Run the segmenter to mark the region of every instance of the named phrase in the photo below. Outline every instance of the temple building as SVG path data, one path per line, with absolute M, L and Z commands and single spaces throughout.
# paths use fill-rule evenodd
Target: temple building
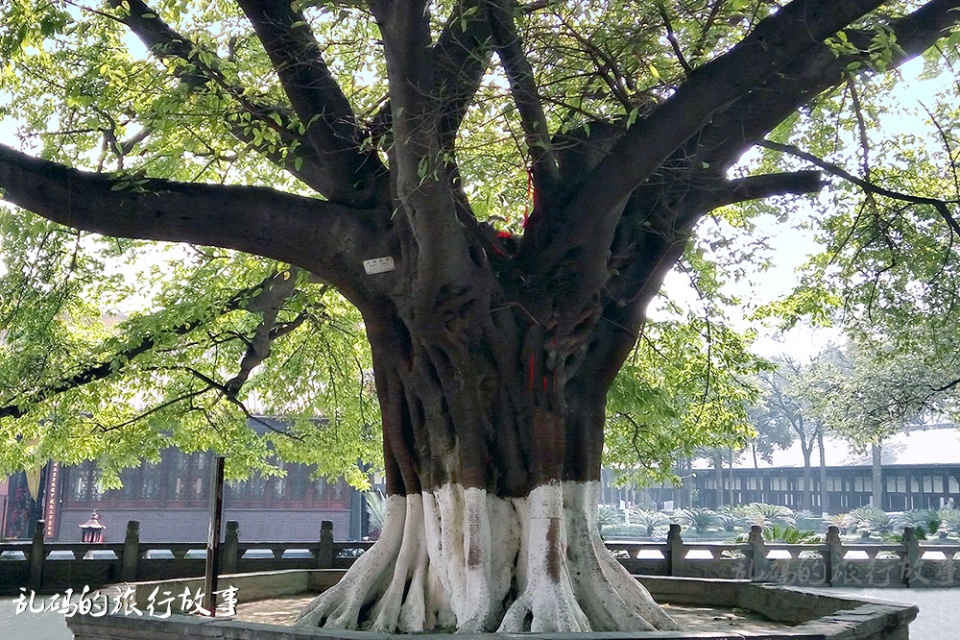
M 702 459 L 687 468 L 678 470 L 682 486 L 662 485 L 644 489 L 636 502 L 646 501 L 662 508 L 716 508 L 720 505 L 738 505 L 759 502 L 786 506 L 796 510 L 802 506 L 804 483 L 803 457 L 797 442 L 792 447 L 774 452 L 769 460 L 758 459 L 756 464 L 748 453 L 734 459 L 733 467 L 726 466 L 719 472 Z M 892 436 L 880 447 L 880 509 L 892 512 L 960 506 L 960 428 L 954 424 L 938 424 L 912 428 Z M 820 453 L 815 446 L 811 462 L 811 510 L 815 513 L 843 513 L 872 503 L 874 481 L 871 449 L 858 453 L 845 441 L 827 435 L 825 439 L 825 485 L 821 493 Z M 604 488 L 604 503 L 616 504 L 629 494 L 607 481 Z
M 140 520 L 141 541 L 150 542 L 206 541 L 209 521 L 208 507 L 213 454 L 209 452 L 186 453 L 171 447 L 163 452 L 159 463 L 143 462 L 139 467 L 126 469 L 121 473 L 122 489 L 102 490 L 94 461 L 68 467 L 51 460 L 41 471 L 38 478 L 39 491 L 32 491 L 24 471 L 0 480 L 0 539 L 29 539 L 38 520 L 44 520 L 46 540 L 52 542 L 76 542 L 80 540 L 80 527 L 96 510 L 100 522 L 105 526 L 105 541 L 119 541 L 124 536 L 127 520 Z M 256 474 L 244 481 L 227 481 L 224 490 L 224 520 L 239 521 L 242 539 L 250 541 L 309 541 L 318 538 L 321 520 L 331 520 L 339 537 L 362 538 L 365 519 L 362 496 L 342 479 L 312 479 L 313 467 L 300 464 L 281 463 L 285 476 L 264 477 Z

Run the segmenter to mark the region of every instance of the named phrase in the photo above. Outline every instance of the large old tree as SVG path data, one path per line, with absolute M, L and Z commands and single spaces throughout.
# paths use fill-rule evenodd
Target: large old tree
M 55 397 L 111 375 L 172 336 L 192 335 L 203 322 L 240 308 L 260 315 L 243 344 L 240 373 L 221 384 L 186 358 L 161 370 L 164 381 L 183 375 L 233 400 L 279 338 L 318 317 L 304 283 L 333 288 L 359 310 L 373 356 L 373 380 L 382 418 L 389 513 L 382 537 L 337 586 L 317 599 L 301 617 L 304 624 L 388 630 L 578 630 L 674 628 L 674 623 L 604 549 L 594 525 L 608 388 L 638 340 L 648 305 L 688 244 L 697 221 L 716 208 L 769 196 L 816 192 L 823 186 L 817 170 L 729 173 L 744 153 L 760 144 L 785 152 L 797 149 L 764 139 L 787 119 L 842 84 L 852 96 L 858 80 L 892 68 L 948 37 L 960 15 L 959 1 L 897 2 L 866 0 L 591 2 L 484 0 L 334 2 L 237 0 L 236 6 L 163 0 L 58 1 L 12 0 L 0 33 L 6 87 L 39 100 L 29 109 L 10 103 L 6 110 L 45 132 L 41 143 L 25 137 L 23 151 L 0 146 L 0 185 L 7 201 L 64 226 L 115 238 L 158 240 L 235 250 L 292 266 L 231 297 L 209 301 L 201 316 L 174 316 L 163 335 L 149 329 L 54 380 L 32 387 L 8 379 L 0 419 L 17 420 Z M 495 192 L 513 180 L 529 211 L 499 209 Z M 125 33 L 133 33 L 151 53 L 144 61 L 119 63 Z M 232 344 L 227 330 L 220 342 L 194 338 L 208 352 Z M 518 177 L 487 157 L 509 152 Z M 184 385 L 178 400 L 191 403 L 199 393 Z M 273 174 L 249 158 L 257 153 L 274 165 Z M 70 244 L 64 242 L 56 263 L 70 262 Z M 197 249 L 218 265 L 217 249 Z M 200 178 L 182 182 L 187 166 Z M 13 224 L 38 225 L 21 216 Z

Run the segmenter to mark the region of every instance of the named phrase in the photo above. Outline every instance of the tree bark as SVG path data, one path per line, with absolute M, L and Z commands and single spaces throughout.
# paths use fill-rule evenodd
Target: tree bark
M 402 310 L 367 316 L 366 323 L 373 349 L 377 392 L 382 406 L 389 503 L 387 520 L 379 543 L 361 558 L 341 584 L 319 597 L 302 614 L 301 623 L 332 627 L 414 631 L 434 629 L 524 631 L 677 628 L 639 584 L 606 552 L 595 527 L 606 381 L 594 386 L 570 383 L 564 359 L 552 356 L 559 343 L 523 314 L 508 310 L 447 320 L 459 326 L 474 328 L 463 343 L 445 343 Z
M 801 509 L 809 511 L 811 509 L 812 495 L 812 468 L 811 464 L 812 448 L 812 444 L 801 439 L 801 443 L 804 466 L 802 480 L 803 478 L 803 486 L 801 502 Z
M 718 509 L 722 507 L 724 503 L 724 487 L 723 464 L 723 456 L 718 452 L 714 457 L 714 461 L 716 476 L 716 481 L 717 485 L 715 494 L 716 498 L 716 508 Z
M 819 463 L 820 498 L 821 514 L 829 513 L 829 494 L 827 484 L 827 475 L 823 428 L 821 425 L 817 432 L 817 441 L 820 458 Z
M 884 509 L 883 503 L 884 489 L 882 482 L 882 448 L 880 444 L 872 444 L 871 449 L 872 463 L 871 467 L 872 489 L 871 504 L 878 509 Z
M 728 447 L 728 469 L 729 473 L 728 504 L 732 506 L 736 504 L 735 498 L 734 475 L 734 452 L 732 447 Z

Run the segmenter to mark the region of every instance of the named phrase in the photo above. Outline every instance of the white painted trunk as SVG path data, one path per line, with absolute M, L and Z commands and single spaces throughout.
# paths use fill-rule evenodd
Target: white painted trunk
M 319 596 L 301 614 L 298 625 L 394 632 L 418 632 L 435 630 L 524 632 L 677 629 L 676 624 L 605 549 L 594 522 L 600 483 L 565 482 L 539 486 L 525 498 L 497 498 L 480 489 L 449 485 L 427 494 L 389 497 L 381 539 L 356 562 L 339 584 Z

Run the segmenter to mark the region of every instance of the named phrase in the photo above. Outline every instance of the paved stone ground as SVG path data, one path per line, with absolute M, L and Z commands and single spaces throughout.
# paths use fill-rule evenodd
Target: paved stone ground
M 911 627 L 911 640 L 960 640 L 960 589 L 830 589 L 825 591 L 831 593 L 847 593 L 890 601 L 916 604 L 920 605 L 920 614 Z M 71 635 L 60 613 L 16 613 L 17 598 L 0 597 L 0 640 L 71 640 Z M 266 618 L 275 617 L 278 623 L 286 616 L 290 616 L 298 606 L 283 607 L 275 606 L 264 611 Z M 730 626 L 740 626 L 737 620 Z
M 919 606 L 920 610 L 918 617 L 911 625 L 911 640 L 960 640 L 960 589 L 870 589 L 836 588 L 823 590 L 829 593 L 845 593 L 893 602 L 915 604 Z
M 63 615 L 54 613 L 37 613 L 33 614 L 25 612 L 16 615 L 17 603 L 17 598 L 3 597 L 0 601 L 0 638 L 14 640 L 72 640 L 72 635 L 67 628 Z
M 668 606 L 667 610 L 684 630 L 709 632 L 732 631 L 775 632 L 790 626 L 769 621 L 748 611 L 688 606 Z M 311 596 L 296 595 L 265 601 L 239 605 L 236 618 L 240 620 L 281 625 L 292 625 L 301 609 L 312 600 Z

